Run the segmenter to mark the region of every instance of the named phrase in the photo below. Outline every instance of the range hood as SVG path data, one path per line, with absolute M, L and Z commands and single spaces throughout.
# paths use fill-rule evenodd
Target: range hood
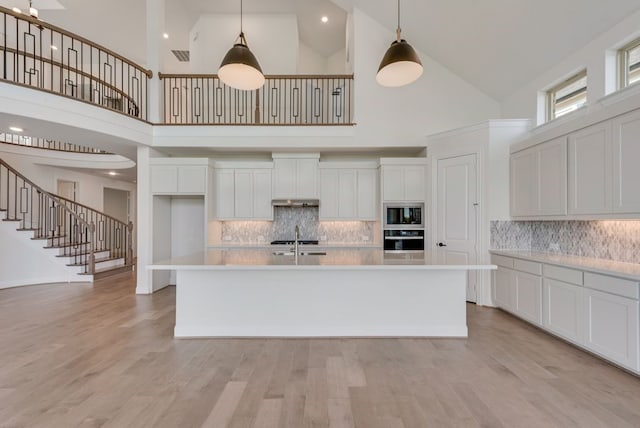
M 308 207 L 319 207 L 319 199 L 274 199 L 271 204 L 275 207 L 295 207 L 299 208 Z

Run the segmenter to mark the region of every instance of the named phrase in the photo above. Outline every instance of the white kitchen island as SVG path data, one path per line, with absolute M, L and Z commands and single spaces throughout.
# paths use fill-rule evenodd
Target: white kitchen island
M 467 337 L 465 292 L 468 270 L 496 269 L 494 265 L 447 265 L 445 252 L 385 253 L 379 249 L 326 249 L 326 255 L 301 255 L 296 266 L 294 256 L 273 254 L 274 248 L 254 249 L 211 250 L 154 264 L 149 269 L 176 270 L 176 323 L 174 333 L 176 337 Z

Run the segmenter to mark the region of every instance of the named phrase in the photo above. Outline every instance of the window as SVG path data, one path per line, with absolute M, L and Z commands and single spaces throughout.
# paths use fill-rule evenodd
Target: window
M 559 117 L 578 109 L 586 104 L 587 98 L 587 72 L 585 70 L 566 80 L 560 84 L 554 87 L 547 92 L 547 120 L 551 120 Z
M 620 74 L 619 77 L 619 90 L 640 81 L 640 39 L 636 39 L 618 51 L 619 69 Z

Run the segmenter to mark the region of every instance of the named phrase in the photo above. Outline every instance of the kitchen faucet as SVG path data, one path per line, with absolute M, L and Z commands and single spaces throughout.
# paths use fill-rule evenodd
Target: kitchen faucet
M 294 250 L 295 262 L 296 266 L 298 264 L 299 248 L 299 227 L 297 224 L 295 227 L 295 233 Z

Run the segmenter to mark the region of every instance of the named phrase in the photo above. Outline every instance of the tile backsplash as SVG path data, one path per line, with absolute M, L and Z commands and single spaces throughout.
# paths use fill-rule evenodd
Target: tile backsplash
M 274 221 L 228 221 L 222 223 L 221 237 L 223 242 L 244 243 L 269 242 L 274 240 L 293 239 L 295 226 L 298 225 L 300 229 L 300 239 L 316 239 L 329 242 L 354 243 L 372 243 L 375 222 L 351 221 L 319 221 L 319 212 L 317 208 L 274 207 Z
M 491 221 L 491 249 L 520 249 L 574 255 L 635 263 L 640 263 L 640 221 L 604 221 Z

